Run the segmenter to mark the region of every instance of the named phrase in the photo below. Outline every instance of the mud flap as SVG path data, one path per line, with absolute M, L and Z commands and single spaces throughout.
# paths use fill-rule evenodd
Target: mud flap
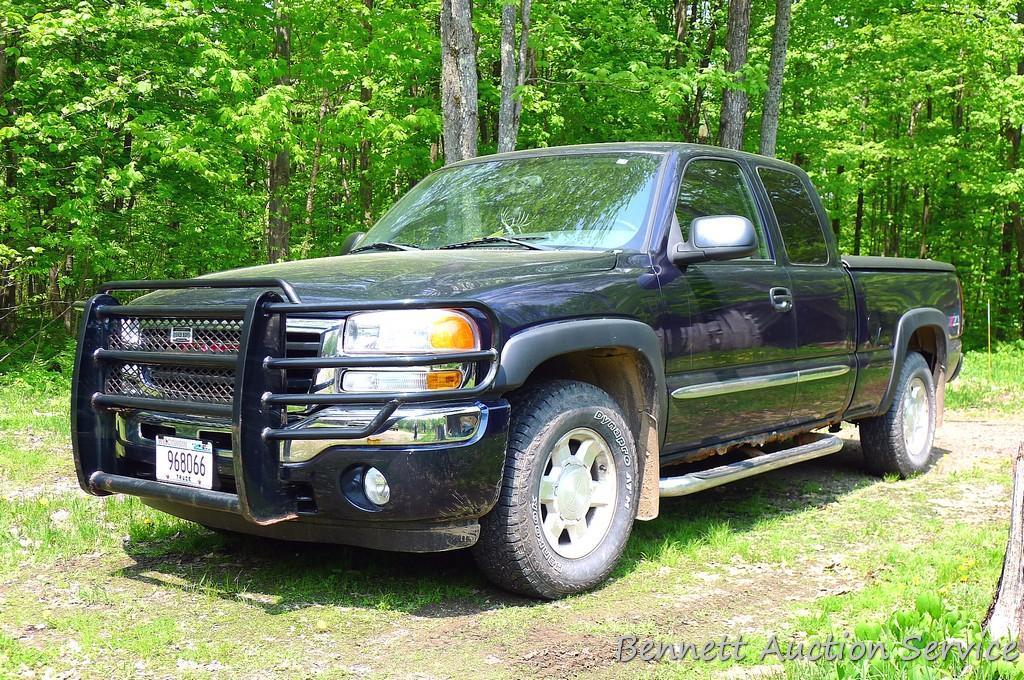
M 942 427 L 944 418 L 944 408 L 946 385 L 946 371 L 945 367 L 939 367 L 937 372 L 936 389 L 936 428 Z
M 640 499 L 638 503 L 636 520 L 651 520 L 656 518 L 659 513 L 660 450 L 658 439 L 658 432 L 657 419 L 652 415 L 646 412 L 642 414 L 643 425 L 638 444 L 642 447 L 643 454 L 641 471 L 642 479 Z

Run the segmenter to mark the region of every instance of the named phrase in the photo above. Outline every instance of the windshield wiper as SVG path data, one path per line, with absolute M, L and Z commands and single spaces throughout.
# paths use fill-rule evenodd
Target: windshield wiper
M 532 250 L 547 250 L 548 248 L 521 240 L 505 237 L 492 236 L 442 246 L 438 249 L 453 249 L 473 247 L 479 245 L 485 245 L 495 243 L 506 243 Z
M 418 246 L 389 242 L 375 242 L 375 243 L 353 249 L 349 254 L 353 254 L 363 251 L 378 249 L 393 251 L 404 251 L 421 250 Z

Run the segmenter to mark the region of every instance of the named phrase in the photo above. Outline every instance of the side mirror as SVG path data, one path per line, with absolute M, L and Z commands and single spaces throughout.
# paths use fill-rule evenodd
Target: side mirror
M 757 252 L 757 244 L 755 230 L 750 220 L 744 217 L 735 215 L 702 216 L 691 221 L 689 242 L 678 244 L 669 255 L 672 262 L 679 265 L 704 261 L 737 259 L 747 257 Z
M 347 236 L 341 247 L 340 252 L 341 255 L 345 255 L 355 248 L 362 241 L 366 234 L 365 232 L 359 231 L 351 233 Z

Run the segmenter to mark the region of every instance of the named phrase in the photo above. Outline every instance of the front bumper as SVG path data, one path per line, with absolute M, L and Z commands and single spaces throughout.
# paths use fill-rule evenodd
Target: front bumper
M 264 526 L 247 521 L 234 503 L 216 509 L 156 495 L 153 490 L 123 488 L 119 490 L 141 496 L 146 504 L 173 515 L 210 527 L 280 539 L 345 544 L 378 549 L 418 552 L 430 552 L 470 547 L 480 534 L 477 519 L 490 510 L 496 502 L 503 470 L 508 428 L 509 407 L 507 402 L 416 410 L 418 414 L 479 411 L 481 427 L 467 441 L 406 446 L 377 446 L 330 442 L 310 460 L 282 465 L 281 482 L 299 491 L 300 501 L 296 519 Z M 140 480 L 152 479 L 155 443 L 143 434 L 174 429 L 175 436 L 207 436 L 222 429 L 224 424 L 206 419 L 168 418 L 152 412 L 118 418 L 118 450 Z M 385 474 L 391 487 L 391 501 L 384 507 L 375 507 L 362 496 L 361 486 L 352 483 L 353 473 L 372 465 Z M 220 491 L 229 503 L 234 496 L 222 490 L 232 486 L 232 449 L 215 447 Z
M 510 409 L 506 400 L 490 402 L 401 409 L 394 414 L 394 427 L 382 431 L 382 437 L 390 440 L 411 434 L 407 429 L 414 423 L 436 423 L 440 419 L 459 422 L 468 414 L 473 414 L 478 425 L 464 440 L 401 444 L 370 444 L 366 439 L 316 441 L 317 452 L 307 460 L 281 463 L 279 483 L 294 490 L 298 499 L 296 519 L 273 525 L 279 529 L 258 532 L 268 536 L 302 536 L 298 540 L 353 543 L 358 532 L 345 533 L 349 528 L 370 523 L 377 529 L 423 521 L 426 533 L 438 533 L 431 525 L 446 524 L 459 527 L 459 547 L 467 541 L 464 525 L 471 526 L 496 503 L 503 471 Z M 217 467 L 217 492 L 229 497 L 235 489 L 230 423 L 207 418 L 176 416 L 147 411 L 116 414 L 116 451 L 123 470 L 139 480 L 154 480 L 155 434 L 213 440 Z M 153 487 L 135 484 L 109 490 L 149 496 L 156 508 L 211 526 L 254 533 L 258 525 L 245 521 L 234 503 L 211 508 L 156 495 Z M 364 497 L 358 476 L 371 465 L 381 471 L 389 481 L 392 499 L 384 506 L 375 506 Z M 448 433 L 464 438 L 465 430 L 421 433 L 429 440 Z M 235 515 L 236 519 L 222 518 L 206 510 Z M 390 549 L 410 549 L 404 540 Z M 415 527 L 403 526 L 403 533 L 415 532 Z M 303 524 L 302 529 L 283 526 Z
M 301 439 L 285 442 L 282 459 L 288 464 L 308 461 L 333 446 L 359 446 L 384 447 L 452 445 L 473 440 L 487 423 L 488 408 L 481 404 L 398 408 L 376 432 L 363 437 L 314 440 Z M 375 409 L 327 408 L 293 425 L 293 429 L 303 429 L 362 428 L 374 418 Z
M 209 281 L 108 284 L 106 290 L 128 288 L 213 287 L 283 289 L 289 301 L 270 291 L 257 294 L 245 307 L 224 305 L 189 308 L 122 306 L 108 294 L 97 295 L 86 304 L 73 381 L 72 430 L 76 466 L 81 486 L 91 494 L 130 493 L 165 511 L 211 526 L 299 540 L 320 540 L 403 550 L 440 550 L 471 545 L 479 529 L 475 521 L 492 507 L 500 490 L 508 425 L 508 403 L 491 393 L 497 369 L 498 325 L 489 309 L 472 301 L 409 301 L 376 304 L 303 303 L 285 281 Z M 288 394 L 288 370 L 356 367 L 374 361 L 385 367 L 432 365 L 454 360 L 453 356 L 285 357 L 285 320 L 382 308 L 447 307 L 470 309 L 485 320 L 492 334 L 489 349 L 463 353 L 457 360 L 475 363 L 478 378 L 472 387 L 426 394 Z M 109 339 L 120 318 L 226 318 L 240 321 L 241 337 L 236 354 L 212 356 L 186 352 L 111 349 Z M 235 371 L 230 403 L 211 404 L 108 392 L 107 379 L 118 366 L 125 364 Z M 160 434 L 206 439 L 214 442 L 218 473 L 214 489 L 200 489 L 155 480 L 155 436 Z M 392 499 L 381 507 L 362 496 L 361 476 L 370 465 L 386 474 Z M 298 415 L 288 407 L 304 407 Z

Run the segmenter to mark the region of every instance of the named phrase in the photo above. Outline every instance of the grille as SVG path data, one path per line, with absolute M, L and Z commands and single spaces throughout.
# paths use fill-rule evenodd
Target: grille
M 309 357 L 318 357 L 321 337 L 320 332 L 291 330 L 286 333 L 287 342 L 286 347 L 286 356 L 290 358 Z M 314 381 L 315 369 L 288 369 L 287 374 L 287 388 L 289 393 L 297 393 L 301 394 L 309 392 Z
M 117 320 L 111 336 L 110 349 L 118 350 L 228 354 L 237 353 L 240 345 L 242 320 L 232 320 L 176 318 L 157 319 L 128 317 Z
M 109 349 L 118 350 L 200 354 L 233 355 L 239 350 L 244 322 L 237 319 L 123 317 L 114 321 L 109 343 Z M 226 404 L 232 403 L 235 378 L 235 369 L 120 364 L 111 370 L 105 385 L 106 393 L 179 401 Z M 304 330 L 287 331 L 286 357 L 310 357 L 319 354 L 320 332 Z M 288 370 L 288 392 L 305 393 L 309 391 L 314 377 L 314 370 Z
M 106 392 L 130 396 L 148 397 L 170 400 L 215 403 L 231 403 L 233 394 L 235 371 L 231 369 L 183 368 L 155 366 L 142 366 L 135 364 L 123 364 L 113 370 L 106 383 Z

